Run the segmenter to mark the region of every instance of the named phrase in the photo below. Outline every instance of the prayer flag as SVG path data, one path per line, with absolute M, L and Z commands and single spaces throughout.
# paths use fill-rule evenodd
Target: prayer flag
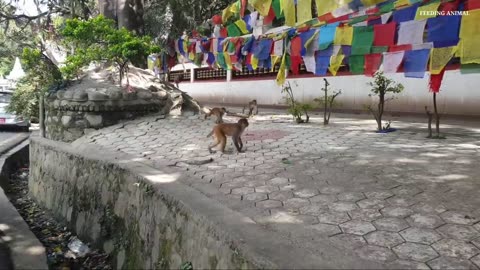
M 373 46 L 371 50 L 372 55 L 374 53 L 380 53 L 387 52 L 389 47 L 387 46 Z
M 341 54 L 339 55 L 332 55 L 330 59 L 330 64 L 329 71 L 331 72 L 333 76 L 336 76 L 337 73 L 342 64 L 343 60 L 345 56 Z
M 297 21 L 300 22 L 304 22 L 312 19 L 312 6 L 311 1 L 313 0 L 302 0 L 297 2 Z
M 335 34 L 334 43 L 336 45 L 352 45 L 353 33 L 353 27 L 345 25 L 346 26 L 341 27 L 337 27 L 336 30 Z
M 250 2 L 249 2 L 255 9 L 255 10 L 259 12 L 259 14 L 265 17 L 268 16 L 272 2 L 272 0 L 250 0 Z
M 378 53 L 379 54 L 369 54 L 365 55 L 365 71 L 364 71 L 366 76 L 373 76 L 375 73 L 379 68 L 382 62 L 382 54 Z
M 405 77 L 416 78 L 424 78 L 425 73 L 430 53 L 430 49 L 423 49 L 421 50 L 416 50 L 406 51 L 404 57 L 404 63 Z
M 235 22 L 235 24 L 240 31 L 242 35 L 248 34 L 249 32 L 248 28 L 247 30 L 247 25 L 244 21 L 240 19 Z
M 274 11 L 276 18 L 279 19 L 284 17 L 283 11 L 282 11 L 280 3 L 281 0 L 273 0 L 272 3 L 272 7 Z
M 441 3 L 440 1 L 436 1 L 436 2 L 426 5 L 418 7 L 415 18 L 415 20 L 421 20 L 430 18 L 438 16 L 437 15 L 437 13 L 436 13 Z
M 457 49 L 457 46 L 452 46 L 454 47 L 434 48 L 432 49 L 430 57 L 430 73 L 433 74 L 440 74 L 441 72 L 452 58 L 454 54 Z
M 390 52 L 403 51 L 411 50 L 412 49 L 412 45 L 410 44 L 407 44 L 403 45 L 398 45 L 390 46 L 388 51 Z
M 290 26 L 294 26 L 296 22 L 295 9 L 295 5 L 294 0 L 280 0 L 281 2 L 281 7 L 285 16 L 285 25 Z
M 394 42 L 396 30 L 396 23 L 394 22 L 390 22 L 392 23 L 376 25 L 374 27 L 374 38 L 373 45 L 376 46 L 390 46 L 394 45 Z
M 316 57 L 316 66 L 315 75 L 321 76 L 325 76 L 327 73 L 328 68 L 330 63 L 330 56 L 322 56 L 317 54 Z
M 317 11 L 318 16 L 321 16 L 330 12 L 331 12 L 339 7 L 337 0 L 315 0 Z
M 263 23 L 265 24 L 263 25 L 267 25 L 272 24 L 272 23 L 275 18 L 275 14 L 273 8 L 271 7 L 269 12 L 268 15 L 269 16 L 264 17 Z
M 364 55 L 351 55 L 349 58 L 349 62 L 350 72 L 353 74 L 362 74 L 364 73 L 364 69 L 365 61 Z
M 460 37 L 461 41 L 459 51 L 460 56 L 461 64 L 480 63 L 480 28 L 477 23 L 480 22 L 480 9 L 469 11 L 469 16 L 462 16 L 462 19 L 460 31 Z
M 408 21 L 400 23 L 400 26 L 398 34 L 398 39 L 397 43 L 398 45 L 409 44 L 419 44 L 423 43 L 423 39 L 424 31 L 426 23 L 426 20 L 417 21 L 413 20 L 412 21 Z
M 284 53 L 282 58 L 280 67 L 278 72 L 277 75 L 276 79 L 277 85 L 282 85 L 285 83 L 286 73 L 286 53 Z
M 397 10 L 393 12 L 393 21 L 400 23 L 408 21 L 414 20 L 419 4 L 414 4 L 412 6 Z
M 305 55 L 307 56 L 303 56 L 303 61 L 307 71 L 313 73 L 315 73 L 316 69 L 315 56 L 313 55 Z
M 387 12 L 389 13 L 382 14 L 381 17 L 382 24 L 386 24 L 389 20 L 392 14 L 392 12 Z
M 431 74 L 429 84 L 429 90 L 434 93 L 439 93 L 441 85 L 445 71 L 445 68 L 441 70 L 442 71 L 438 74 Z
M 448 41 L 457 40 L 458 42 L 459 37 L 459 33 L 461 16 L 439 16 L 437 17 L 428 19 L 426 28 L 427 32 L 427 41 L 431 42 L 444 41 Z
M 404 56 L 404 51 L 397 51 L 395 52 L 387 52 L 383 54 L 383 69 L 384 73 L 395 73 L 397 72 L 399 67 L 403 60 Z
M 334 24 L 330 24 L 320 27 L 319 38 L 319 50 L 323 50 L 327 48 L 331 45 L 334 40 L 337 27 L 339 23 L 332 23 Z
M 236 23 L 232 23 L 227 26 L 228 36 L 231 37 L 235 37 L 240 36 L 242 35 L 241 30 L 237 27 Z
M 373 45 L 374 35 L 373 26 L 366 26 L 362 27 L 354 27 L 354 31 L 352 45 L 352 54 L 355 55 L 362 55 L 369 54 L 372 46 Z

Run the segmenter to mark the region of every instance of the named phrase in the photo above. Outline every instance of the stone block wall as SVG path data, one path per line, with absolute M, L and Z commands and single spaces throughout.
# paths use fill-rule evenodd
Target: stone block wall
M 133 93 L 127 93 L 116 87 L 109 89 L 95 89 L 76 91 L 59 91 L 55 93 L 50 93 L 45 100 L 45 119 L 46 137 L 50 139 L 67 142 L 71 142 L 77 139 L 91 131 L 116 124 L 122 120 L 131 119 L 151 113 L 157 112 L 168 113 L 170 103 L 166 95 L 156 95 L 147 90 L 139 90 Z
M 188 187 L 175 183 L 167 183 L 159 187 L 152 184 L 152 180 L 139 176 L 123 166 L 139 166 L 137 165 L 125 165 L 87 158 L 69 145 L 32 137 L 30 145 L 30 170 L 29 189 L 32 196 L 42 205 L 53 212 L 57 218 L 65 221 L 81 238 L 90 242 L 112 255 L 114 266 L 118 269 L 179 269 L 183 263 L 191 262 L 194 269 L 238 269 L 272 267 L 268 264 L 260 265 L 249 260 L 242 253 L 231 237 L 197 210 L 192 210 L 198 203 L 185 204 L 185 201 L 198 195 L 185 193 L 182 201 L 174 196 L 177 189 L 181 193 L 188 192 Z M 204 211 L 212 213 L 215 208 L 200 206 Z M 222 217 L 227 212 L 220 210 Z

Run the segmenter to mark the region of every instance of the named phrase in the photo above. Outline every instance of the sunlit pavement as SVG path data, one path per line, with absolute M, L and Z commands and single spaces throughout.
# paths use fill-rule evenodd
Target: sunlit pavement
M 146 117 L 92 133 L 76 142 L 94 144 L 112 150 L 131 154 L 155 167 L 168 161 L 192 176 L 187 184 L 192 186 L 209 185 L 218 188 L 218 194 L 207 194 L 219 202 L 245 214 L 272 231 L 295 240 L 296 245 L 307 248 L 311 252 L 322 252 L 315 247 L 321 237 L 328 237 L 333 245 L 352 250 L 360 257 L 389 264 L 395 264 L 407 269 L 468 268 L 480 267 L 480 127 L 442 125 L 447 137 L 443 140 L 426 139 L 426 124 L 412 124 L 405 122 L 394 122 L 393 126 L 399 130 L 388 134 L 378 134 L 373 131 L 376 126 L 374 122 L 365 118 L 331 118 L 332 125 L 322 126 L 322 116 L 313 116 L 309 125 L 294 124 L 289 116 L 281 115 L 255 116 L 243 137 L 247 153 L 236 154 L 230 139 L 227 147 L 229 154 L 209 154 L 207 147 L 213 140 L 205 138 L 213 126 L 213 119 L 204 121 L 201 116 L 160 119 L 156 117 Z M 205 160 L 213 156 L 214 162 L 202 165 L 189 165 L 181 161 Z M 237 121 L 232 117 L 227 117 L 226 121 Z

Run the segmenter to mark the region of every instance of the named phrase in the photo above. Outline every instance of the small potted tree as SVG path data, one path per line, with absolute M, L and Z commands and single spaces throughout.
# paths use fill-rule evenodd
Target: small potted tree
M 368 105 L 367 108 L 373 115 L 377 123 L 377 133 L 385 133 L 394 131 L 396 130 L 390 127 L 390 122 L 385 126 L 382 125 L 382 119 L 384 111 L 385 103 L 390 100 L 394 99 L 393 94 L 401 93 L 404 89 L 404 86 L 399 83 L 395 83 L 395 81 L 384 76 L 382 72 L 376 72 L 374 77 L 374 81 L 367 84 L 372 87 L 370 96 L 378 96 L 378 100 L 377 109 L 373 109 L 371 105 Z M 392 94 L 393 96 L 387 97 L 388 94 Z
M 324 91 L 324 97 L 322 98 L 317 98 L 313 100 L 318 103 L 320 106 L 324 108 L 324 125 L 328 125 L 329 123 L 330 118 L 332 109 L 335 105 L 335 98 L 341 94 L 341 90 L 337 91 L 334 91 L 332 95 L 329 95 L 328 85 L 329 86 L 330 84 L 324 77 L 325 87 L 321 89 Z

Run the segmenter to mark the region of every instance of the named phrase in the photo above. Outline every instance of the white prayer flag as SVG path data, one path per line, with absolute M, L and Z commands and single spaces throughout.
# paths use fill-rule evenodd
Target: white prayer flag
M 412 21 L 408 21 L 400 23 L 399 33 L 397 45 L 414 44 L 419 44 L 423 43 L 423 39 L 424 31 L 426 23 L 426 20 L 417 21 L 413 20 Z
M 399 67 L 403 60 L 404 55 L 404 51 L 399 51 L 395 52 L 384 52 L 383 55 L 383 63 L 381 69 L 383 69 L 384 73 L 396 73 Z

